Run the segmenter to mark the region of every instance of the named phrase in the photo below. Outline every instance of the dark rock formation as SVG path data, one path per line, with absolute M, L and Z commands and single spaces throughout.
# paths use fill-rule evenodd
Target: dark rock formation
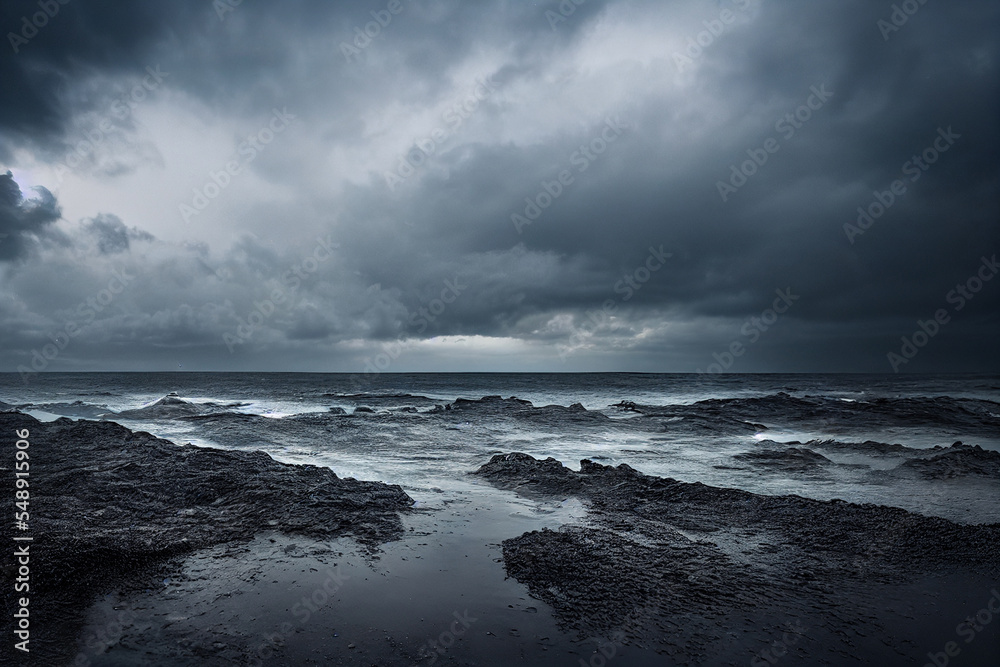
M 566 423 L 606 423 L 610 421 L 609 417 L 601 412 L 587 410 L 581 403 L 575 403 L 569 406 L 555 405 L 535 406 L 530 401 L 514 397 L 504 398 L 500 396 L 485 396 L 478 399 L 459 398 L 444 407 L 445 413 L 452 418 L 472 421 L 499 418 L 528 421 L 540 425 L 554 427 Z
M 799 447 L 790 447 L 783 449 L 772 449 L 763 447 L 752 451 L 734 455 L 734 459 L 765 467 L 799 471 L 816 469 L 833 463 L 828 458 L 807 448 Z
M 902 471 L 915 471 L 923 477 L 930 479 L 941 479 L 971 475 L 995 478 L 1000 478 L 1000 452 L 985 450 L 978 446 L 969 446 L 958 442 L 948 448 L 934 448 L 925 455 L 905 461 L 898 468 Z
M 455 410 L 466 408 L 473 408 L 481 406 L 488 406 L 514 408 L 529 408 L 533 407 L 531 402 L 529 401 L 512 397 L 505 399 L 498 395 L 483 396 L 479 399 L 471 399 L 457 398 L 451 405 L 451 409 Z
M 0 432 L 7 438 L 18 428 L 30 430 L 30 533 L 36 537 L 32 545 L 32 617 L 51 643 L 32 646 L 33 664 L 59 664 L 39 657 L 47 651 L 74 651 L 73 636 L 83 610 L 95 594 L 125 585 L 144 570 L 171 557 L 213 545 L 252 538 L 258 532 L 271 530 L 323 539 L 350 534 L 373 549 L 379 543 L 402 535 L 401 513 L 414 503 L 399 486 L 339 478 L 328 468 L 278 463 L 262 452 L 229 451 L 177 445 L 142 432 L 133 432 L 115 423 L 64 420 L 44 424 L 19 413 L 0 413 Z M 5 497 L 13 498 L 13 455 L 0 462 Z M 3 581 L 13 581 L 14 560 L 7 555 L 2 559 Z M 11 545 L 12 522 L 3 521 L 0 538 Z M 13 596 L 5 595 L 5 613 L 12 613 Z
M 495 456 L 475 473 L 497 486 L 535 497 L 580 496 L 591 508 L 589 525 L 530 532 L 502 543 L 507 573 L 527 585 L 533 595 L 553 606 L 567 627 L 585 636 L 607 636 L 622 631 L 634 644 L 658 643 L 677 660 L 705 661 L 720 626 L 767 634 L 772 619 L 805 618 L 819 609 L 839 608 L 839 619 L 825 620 L 835 641 L 843 633 L 878 633 L 878 600 L 872 585 L 891 585 L 914 580 L 931 572 L 959 567 L 982 573 L 1000 565 L 1000 525 L 966 526 L 889 507 L 813 500 L 796 496 L 769 496 L 643 475 L 625 464 L 610 468 L 584 459 L 577 473 L 551 458 L 541 461 L 525 454 L 514 453 Z M 853 649 L 851 644 L 833 650 Z
M 859 453 L 871 456 L 883 456 L 904 455 L 920 451 L 898 444 L 891 444 L 868 440 L 859 443 L 845 442 L 833 440 L 815 440 L 805 443 L 808 447 L 823 449 L 834 452 L 841 452 L 846 451 Z M 784 443 L 787 444 L 802 444 L 797 442 Z

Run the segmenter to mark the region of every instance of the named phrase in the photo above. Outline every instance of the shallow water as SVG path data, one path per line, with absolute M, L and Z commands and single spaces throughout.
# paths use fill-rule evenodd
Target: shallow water
M 575 468 L 583 457 L 611 465 L 625 463 L 648 474 L 758 492 L 886 504 L 962 522 L 1000 522 L 1000 480 L 972 475 L 933 480 L 902 472 L 905 457 L 837 447 L 836 443 L 884 442 L 921 450 L 958 441 L 1000 452 L 1000 376 L 978 376 L 535 374 L 387 374 L 360 378 L 334 374 L 43 374 L 26 386 L 13 374 L 0 375 L 0 400 L 43 418 L 104 418 L 178 442 L 242 449 L 260 449 L 285 462 L 328 466 L 341 476 L 398 483 L 417 498 L 434 486 L 449 492 L 460 478 L 498 453 L 521 451 L 539 457 L 551 456 Z M 785 443 L 829 440 L 835 443 L 826 448 L 808 447 L 829 459 L 829 465 L 806 467 L 757 465 L 733 457 L 768 446 L 767 441 Z M 534 407 L 507 402 L 470 404 L 443 411 L 457 400 L 494 395 L 530 400 Z M 643 413 L 615 407 L 623 400 L 637 404 Z M 584 409 L 566 410 L 575 403 Z

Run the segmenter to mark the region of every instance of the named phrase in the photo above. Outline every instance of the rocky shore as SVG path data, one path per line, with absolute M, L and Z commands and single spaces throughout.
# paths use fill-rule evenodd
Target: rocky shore
M 413 510 L 414 500 L 399 486 L 339 477 L 327 467 L 283 464 L 260 452 L 180 445 L 106 421 L 38 421 L 27 414 L 0 411 L 0 433 L 30 430 L 31 660 L 24 662 L 7 641 L 0 651 L 1 664 L 67 664 L 78 652 L 82 627 L 114 613 L 125 600 L 138 619 L 102 650 L 88 652 L 96 665 L 153 664 L 245 664 L 250 657 L 269 655 L 259 664 L 284 664 L 317 654 L 338 664 L 409 664 L 423 660 L 419 647 L 442 634 L 438 621 L 469 609 L 477 624 L 438 664 L 506 664 L 517 658 L 530 665 L 597 664 L 776 664 L 781 655 L 797 656 L 798 664 L 910 664 L 927 654 L 926 636 L 937 638 L 987 601 L 1000 576 L 1000 524 L 966 525 L 886 506 L 753 493 L 646 475 L 624 464 L 613 467 L 583 459 L 579 471 L 522 453 L 496 454 L 471 475 L 456 473 L 461 489 L 427 491 L 443 496 L 433 509 Z M 925 450 L 875 443 L 764 443 L 735 458 L 741 465 L 803 469 L 837 466 L 824 455 L 855 449 L 900 458 L 909 464 L 902 474 L 942 480 L 996 477 L 997 454 L 961 444 Z M 479 409 L 536 418 L 538 411 L 522 400 L 491 398 L 456 403 L 440 413 L 463 427 Z M 292 611 L 327 582 L 336 570 L 336 595 L 317 607 L 309 625 Z M 999 623 L 983 630 L 992 635 L 962 650 L 965 658 L 990 661 Z M 13 456 L 0 463 L 4 492 L 13 495 Z M 560 409 L 568 420 L 605 419 L 573 406 Z M 13 581 L 17 565 L 9 553 L 0 560 L 4 581 Z M 341 538 L 358 547 L 354 556 L 326 543 Z M 2 523 L 0 538 L 12 544 L 13 523 Z M 4 595 L 4 614 L 16 612 L 14 596 Z
M 281 464 L 262 452 L 227 451 L 174 444 L 142 432 L 133 432 L 113 422 L 72 421 L 67 418 L 44 424 L 25 414 L 0 412 L 0 432 L 12 437 L 16 428 L 30 430 L 30 465 L 31 603 L 32 625 L 31 664 L 58 664 L 76 651 L 74 633 L 89 602 L 99 594 L 139 584 L 168 559 L 215 545 L 250 540 L 262 530 L 321 539 L 350 535 L 374 550 L 379 543 L 398 538 L 403 530 L 400 517 L 414 502 L 399 486 L 340 478 L 328 468 Z M 13 497 L 12 455 L 0 463 L 6 497 Z M 1 573 L 5 582 L 13 581 L 16 567 L 7 548 Z M 1 656 L 5 665 L 23 657 L 12 652 L 11 642 L 4 641 Z M 4 520 L 0 534 L 5 544 L 12 544 L 12 523 Z M 5 618 L 14 614 L 14 595 L 3 595 Z
M 581 498 L 590 508 L 588 524 L 533 532 L 503 541 L 503 557 L 508 574 L 528 586 L 533 595 L 552 605 L 568 629 L 585 636 L 622 637 L 687 662 L 710 664 L 729 633 L 780 637 L 787 632 L 782 623 L 793 622 L 811 628 L 812 658 L 821 650 L 833 656 L 861 659 L 860 637 L 880 636 L 900 655 L 908 637 L 893 638 L 881 593 L 920 582 L 929 576 L 960 573 L 989 583 L 1000 569 L 1000 524 L 968 526 L 888 507 L 833 501 L 825 502 L 794 496 L 768 496 L 644 475 L 624 464 L 612 468 L 583 459 L 579 473 L 553 459 L 539 460 L 523 453 L 496 455 L 475 473 L 497 486 L 531 497 Z

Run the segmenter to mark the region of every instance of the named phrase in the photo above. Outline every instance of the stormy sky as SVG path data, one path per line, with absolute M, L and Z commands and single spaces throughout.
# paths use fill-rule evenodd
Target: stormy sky
M 542 1 L 376 0 L 372 2 L 193 0 L 122 2 L 12 0 L 0 5 L 0 357 L 0 370 L 592 371 L 1000 371 L 1000 279 L 992 280 L 1000 241 L 998 45 L 1000 4 L 986 0 L 822 3 L 774 0 L 554 0 Z

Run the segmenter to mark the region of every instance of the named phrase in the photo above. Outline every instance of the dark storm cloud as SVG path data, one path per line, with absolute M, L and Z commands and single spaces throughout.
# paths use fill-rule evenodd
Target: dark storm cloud
M 178 29 L 187 29 L 201 4 L 193 1 L 169 3 L 137 2 L 133 3 L 34 1 L 14 0 L 0 5 L 0 24 L 4 33 L 3 53 L 0 60 L 0 124 L 9 141 L 26 141 L 44 145 L 63 136 L 71 113 L 97 102 L 86 98 L 65 99 L 65 94 L 75 78 L 97 71 L 113 74 L 128 68 L 160 39 Z
M 270 75 L 289 77 L 292 84 L 316 77 L 321 69 L 340 69 L 343 64 L 342 43 L 352 44 L 354 29 L 372 21 L 371 11 L 383 12 L 386 3 L 369 6 L 320 0 L 295 0 L 279 4 L 221 3 L 187 0 L 165 3 L 146 0 L 124 3 L 41 0 L 11 0 L 0 5 L 0 23 L 5 39 L 0 55 L 0 125 L 8 141 L 46 143 L 63 139 L 73 113 L 100 105 L 114 92 L 105 90 L 75 95 L 71 89 L 74 80 L 93 74 L 129 75 L 154 61 L 171 59 L 183 72 L 184 85 L 204 98 L 216 102 L 274 97 L 276 81 L 263 82 Z M 484 18 L 504 11 L 511 33 L 498 31 L 493 35 L 525 41 L 548 37 L 549 29 L 543 18 L 544 8 L 506 1 L 493 9 L 462 2 L 434 2 L 425 7 L 405 0 L 405 12 L 379 41 L 393 40 L 391 46 L 363 51 L 361 61 L 380 51 L 400 72 L 411 67 L 433 74 L 483 41 Z M 607 3 L 590 0 L 555 34 L 568 39 Z M 344 68 L 338 75 L 345 84 L 367 75 L 356 68 Z M 309 70 L 293 67 L 304 55 L 314 60 Z M 310 37 L 307 44 L 301 41 L 302 34 Z
M 152 241 L 154 237 L 147 232 L 134 228 L 127 228 L 120 218 L 111 214 L 102 214 L 84 223 L 84 228 L 96 238 L 98 251 L 104 254 L 114 254 L 124 252 L 130 248 L 130 240 Z
M 0 261 L 18 259 L 26 253 L 30 241 L 46 231 L 47 227 L 60 218 L 60 209 L 55 199 L 49 191 L 41 187 L 36 188 L 36 198 L 25 198 L 18 184 L 14 181 L 12 173 L 0 174 Z
M 979 2 L 944 8 L 884 40 L 876 24 L 893 10 L 868 3 L 832 6 L 766 3 L 751 30 L 719 38 L 700 58 L 713 99 L 705 110 L 723 118 L 695 143 L 650 141 L 668 134 L 677 119 L 654 89 L 629 114 L 636 128 L 579 178 L 575 191 L 559 200 L 521 235 L 513 235 L 507 219 L 552 180 L 577 145 L 596 135 L 597 127 L 528 150 L 471 146 L 444 176 L 425 168 L 419 187 L 385 201 L 378 192 L 358 193 L 356 216 L 371 221 L 409 220 L 409 226 L 391 230 L 406 240 L 388 263 L 370 266 L 380 280 L 389 280 L 417 247 L 436 246 L 436 256 L 466 257 L 522 241 L 531 250 L 567 258 L 530 286 L 502 274 L 477 275 L 476 265 L 465 272 L 476 289 L 505 296 L 461 305 L 466 331 L 509 332 L 515 323 L 547 309 L 581 310 L 615 297 L 613 285 L 641 262 L 647 245 L 665 243 L 677 258 L 629 304 L 648 308 L 652 316 L 672 309 L 694 316 L 744 318 L 766 307 L 777 288 L 792 287 L 804 297 L 793 315 L 798 323 L 855 322 L 859 335 L 880 321 L 887 335 L 940 307 L 944 295 L 998 247 L 997 85 L 996 8 Z M 780 138 L 781 150 L 726 202 L 721 201 L 716 187 L 770 137 Z M 851 244 L 844 227 L 899 178 L 908 188 L 885 216 Z M 776 130 L 776 122 L 806 103 L 815 88 L 825 86 L 833 95 L 791 137 Z M 901 174 L 905 164 L 948 135 L 955 145 L 919 174 Z M 357 241 L 367 247 L 361 258 L 385 257 L 384 231 Z M 1000 290 L 982 294 L 977 313 L 996 312 Z M 605 268 L 595 276 L 574 271 L 570 262 Z M 443 165 L 460 158 L 453 153 L 438 158 Z
M 300 123 L 248 168 L 291 196 L 248 204 L 244 235 L 231 243 L 180 248 L 151 239 L 132 245 L 145 221 L 98 217 L 82 226 L 102 263 L 154 256 L 94 340 L 143 341 L 130 354 L 156 349 L 192 350 L 204 361 L 217 354 L 222 334 L 233 331 L 279 289 L 295 296 L 269 313 L 223 363 L 307 365 L 318 355 L 338 360 L 336 346 L 356 339 L 374 345 L 409 336 L 504 336 L 539 345 L 578 345 L 581 365 L 603 352 L 631 368 L 693 370 L 740 334 L 741 325 L 768 308 L 781 288 L 801 297 L 735 370 L 884 370 L 887 349 L 943 304 L 947 293 L 1000 249 L 997 41 L 1000 7 L 986 1 L 927 2 L 896 31 L 884 32 L 893 4 L 860 0 L 832 4 L 745 0 L 675 3 L 589 0 L 559 22 L 559 3 L 410 1 L 363 46 L 352 40 L 386 5 L 303 1 L 278 5 L 245 2 L 220 17 L 208 2 L 100 4 L 71 1 L 17 53 L 0 55 L 0 160 L 19 146 L 54 151 L 70 140 L 82 114 L 101 110 L 120 87 L 153 64 L 171 73 L 167 83 L 239 135 L 277 105 L 295 113 Z M 996 363 L 1000 282 L 983 289 L 921 360 L 929 368 L 974 368 Z M 284 278 L 310 256 L 318 234 L 341 244 L 332 257 L 293 282 Z M 846 230 L 897 181 L 906 189 L 862 234 Z M 431 155 L 391 188 L 386 176 L 442 129 Z M 458 123 L 446 112 L 463 106 L 483 76 L 496 84 Z M 511 219 L 547 191 L 552 201 L 520 233 Z M 14 1 L 0 10 L 0 26 L 15 26 L 38 5 Z M 466 286 L 438 316 L 426 317 L 447 282 Z M 109 159 L 108 180 L 153 159 Z M 585 149 L 605 133 L 609 122 L 623 128 L 598 156 Z M 672 255 L 636 289 L 651 251 Z M 744 183 L 731 170 L 762 154 L 768 158 Z M 726 9 L 738 13 L 738 22 L 705 39 Z M 932 164 L 913 165 L 934 144 L 948 146 Z M 615 321 L 595 317 L 609 300 L 615 307 Z M 561 170 L 574 178 L 552 197 Z M 79 260 L 52 249 L 67 265 Z

